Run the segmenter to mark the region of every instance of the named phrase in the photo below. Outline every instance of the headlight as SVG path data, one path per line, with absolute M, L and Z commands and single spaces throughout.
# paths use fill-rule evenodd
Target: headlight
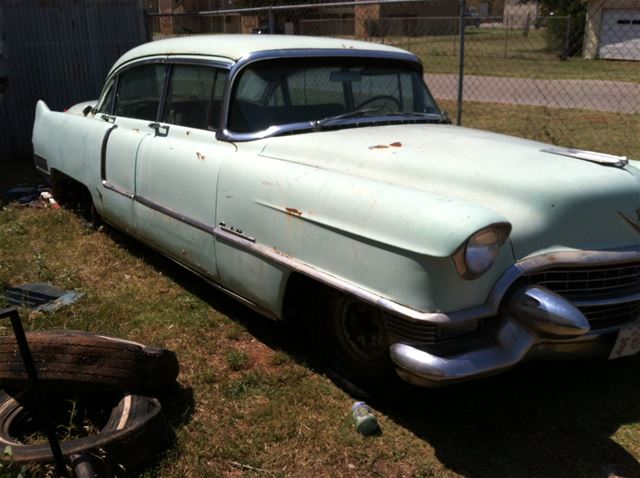
M 460 275 L 466 279 L 474 279 L 480 276 L 490 269 L 497 257 L 499 249 L 506 240 L 511 230 L 511 225 L 508 223 L 500 223 L 489 226 L 478 231 L 471 236 L 453 256 L 453 260 Z

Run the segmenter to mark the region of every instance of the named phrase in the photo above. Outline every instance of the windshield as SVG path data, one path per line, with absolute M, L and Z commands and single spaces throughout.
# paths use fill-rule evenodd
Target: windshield
M 270 127 L 298 123 L 311 123 L 311 125 L 338 124 L 355 117 L 366 117 L 375 122 L 375 117 L 389 116 L 415 118 L 417 114 L 439 115 L 440 111 L 426 88 L 417 65 L 403 61 L 380 59 L 337 58 L 325 59 L 289 59 L 283 60 L 266 60 L 250 65 L 242 71 L 234 83 L 229 112 L 228 130 L 238 133 L 251 133 L 265 130 Z

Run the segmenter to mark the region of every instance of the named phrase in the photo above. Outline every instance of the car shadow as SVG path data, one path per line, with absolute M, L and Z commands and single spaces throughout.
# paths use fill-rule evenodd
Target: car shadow
M 557 362 L 527 364 L 502 375 L 442 389 L 420 389 L 397 381 L 389 394 L 369 396 L 370 405 L 432 446 L 439 461 L 449 469 L 468 477 L 525 476 L 640 476 L 640 464 L 618 441 L 624 443 L 625 434 L 636 435 L 640 430 L 640 369 L 640 356 L 610 362 L 594 361 Z M 170 278 L 183 288 L 242 326 L 254 337 L 272 349 L 284 351 L 299 363 L 321 373 L 309 353 L 310 347 L 303 329 L 264 318 L 168 259 L 116 230 L 109 228 L 108 232 L 114 241 Z M 354 391 L 339 380 L 333 380 L 350 394 Z M 626 430 L 626 424 L 636 428 Z M 619 437 L 612 438 L 620 430 Z
M 570 476 L 640 476 L 640 463 L 618 441 L 624 443 L 625 435 L 638 436 L 640 413 L 640 356 L 612 362 L 581 361 L 527 364 L 500 376 L 442 389 L 422 389 L 399 386 L 397 394 L 374 401 L 374 406 L 399 424 L 430 444 L 441 462 L 448 468 L 467 477 Z M 625 424 L 634 427 L 625 430 Z M 619 436 L 612 438 L 620 430 Z

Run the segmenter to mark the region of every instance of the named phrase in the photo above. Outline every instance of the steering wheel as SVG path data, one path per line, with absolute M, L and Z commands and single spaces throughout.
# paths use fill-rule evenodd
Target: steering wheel
M 379 95 L 368 98 L 364 101 L 354 108 L 358 110 L 365 106 L 376 101 L 383 100 L 387 101 L 390 100 L 396 105 L 398 111 L 401 110 L 401 106 L 400 101 L 396 98 L 390 95 Z

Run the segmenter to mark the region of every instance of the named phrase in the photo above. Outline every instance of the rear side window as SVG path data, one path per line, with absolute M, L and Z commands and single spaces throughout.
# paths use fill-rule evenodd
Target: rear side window
M 203 129 L 217 129 L 226 73 L 213 67 L 185 65 L 175 65 L 172 69 L 170 85 L 164 110 L 163 122 L 188 127 Z
M 117 116 L 133 118 L 152 121 L 156 120 L 157 113 L 164 84 L 165 66 L 160 64 L 151 64 L 131 68 L 120 75 L 118 83 L 115 112 Z

